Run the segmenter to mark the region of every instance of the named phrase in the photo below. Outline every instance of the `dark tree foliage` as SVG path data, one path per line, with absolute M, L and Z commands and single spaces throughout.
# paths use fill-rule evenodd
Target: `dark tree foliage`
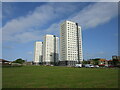
M 84 64 L 90 64 L 90 61 L 85 61 L 85 60 L 81 63 Z
M 117 59 L 113 59 L 113 65 L 116 65 L 120 64 L 119 60 Z
M 18 60 L 17 58 L 14 62 L 13 60 L 13 63 L 18 63 L 22 64 L 26 61 L 20 58 Z

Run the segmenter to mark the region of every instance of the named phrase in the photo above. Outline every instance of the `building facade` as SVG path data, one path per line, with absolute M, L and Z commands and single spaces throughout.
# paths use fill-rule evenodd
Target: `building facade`
M 108 61 L 105 59 L 100 59 L 98 63 L 99 66 L 108 66 Z
M 113 57 L 112 55 L 112 60 L 117 59 L 115 60 L 120 60 L 120 56 L 118 56 L 114 55 Z
M 36 44 L 35 45 L 34 56 L 34 64 L 38 65 L 41 64 L 42 64 L 43 58 L 43 43 L 38 41 L 34 43 Z
M 59 57 L 58 52 L 59 54 L 59 49 L 58 51 L 59 45 L 59 38 L 54 35 L 47 35 L 44 37 L 43 48 L 43 64 L 46 65 L 56 65 L 58 63 Z
M 60 65 L 66 65 L 70 66 L 68 65 L 72 66 L 73 64 L 73 66 L 77 63 L 81 63 L 83 61 L 82 46 L 82 38 L 81 27 L 77 25 L 79 24 L 71 21 L 63 21 L 65 22 L 61 23 L 60 30 Z

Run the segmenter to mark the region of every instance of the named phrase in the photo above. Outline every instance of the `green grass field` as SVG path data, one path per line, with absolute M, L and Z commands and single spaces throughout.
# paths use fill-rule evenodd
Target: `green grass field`
M 118 86 L 118 69 L 102 68 L 82 68 L 64 67 L 59 67 L 41 66 L 25 66 L 21 67 L 3 67 L 2 71 L 3 73 L 2 84 L 3 88 L 117 88 Z

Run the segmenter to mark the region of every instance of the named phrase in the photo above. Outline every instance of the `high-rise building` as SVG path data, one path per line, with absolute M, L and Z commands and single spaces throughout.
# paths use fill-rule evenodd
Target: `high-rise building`
M 42 64 L 43 54 L 43 43 L 38 41 L 36 43 L 35 41 L 35 45 L 34 56 L 34 62 L 36 65 L 41 64 Z
M 43 64 L 48 65 L 56 65 L 58 63 L 59 55 L 58 56 L 59 49 L 58 51 L 59 43 L 59 38 L 54 35 L 47 35 L 44 37 L 43 48 Z
M 60 64 L 63 65 L 69 65 L 71 66 L 76 64 L 77 63 L 81 63 L 83 61 L 82 48 L 82 38 L 81 27 L 77 25 L 79 24 L 71 21 L 63 21 L 65 22 L 61 23 L 60 30 Z

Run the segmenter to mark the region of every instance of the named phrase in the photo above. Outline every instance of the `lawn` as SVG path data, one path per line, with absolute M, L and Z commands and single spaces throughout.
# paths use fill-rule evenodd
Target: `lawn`
M 63 67 L 39 66 L 24 66 L 20 67 L 3 67 L 2 72 L 3 73 L 2 80 L 3 80 L 2 83 L 3 88 L 117 88 L 118 86 L 118 69 L 108 68 L 79 68 L 67 67 Z

